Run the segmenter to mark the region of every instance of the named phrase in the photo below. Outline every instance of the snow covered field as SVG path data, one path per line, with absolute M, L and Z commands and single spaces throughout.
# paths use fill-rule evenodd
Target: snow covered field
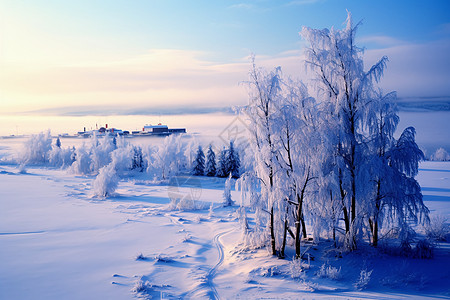
M 294 255 L 292 246 L 287 249 L 287 259 L 283 260 L 272 257 L 267 249 L 245 250 L 241 244 L 241 231 L 236 212 L 238 206 L 221 207 L 225 178 L 195 177 L 195 185 L 184 176 L 165 184 L 155 184 L 138 175 L 120 181 L 116 196 L 103 200 L 93 197 L 92 187 L 94 176 L 78 176 L 59 169 L 27 167 L 26 172 L 20 172 L 18 166 L 4 163 L 0 167 L 0 299 L 91 299 L 174 298 L 269 299 L 363 298 L 367 299 L 450 298 L 450 245 L 446 242 L 438 243 L 433 259 L 417 259 L 398 256 L 385 252 L 363 247 L 351 253 L 342 253 L 334 249 L 331 243 L 323 242 L 319 246 L 306 242 L 301 246 L 311 260 L 302 261 L 303 273 L 298 263 L 288 259 Z M 450 217 L 450 162 L 422 162 L 417 180 L 421 183 L 425 203 L 433 216 Z M 183 211 L 169 209 L 170 199 L 175 196 L 196 198 L 197 210 Z M 232 197 L 239 204 L 241 195 L 233 190 Z M 1 156 L 6 156 L 10 148 L 3 147 Z M 371 274 L 365 282 L 361 271 Z

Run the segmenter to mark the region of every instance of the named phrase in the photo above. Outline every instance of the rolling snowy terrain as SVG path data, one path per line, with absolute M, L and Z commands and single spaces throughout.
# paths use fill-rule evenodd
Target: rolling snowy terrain
M 291 260 L 294 254 L 288 240 L 287 258 L 283 260 L 272 256 L 267 249 L 248 249 L 242 245 L 242 231 L 237 212 L 241 200 L 239 191 L 232 191 L 232 198 L 238 205 L 227 207 L 222 206 L 225 178 L 180 176 L 167 182 L 154 182 L 144 174 L 137 174 L 120 180 L 114 195 L 103 199 L 94 196 L 92 187 L 94 176 L 73 174 L 66 170 L 47 167 L 28 167 L 24 169 L 5 160 L 0 166 L 0 299 L 74 299 L 191 298 L 244 299 L 267 298 L 273 299 L 362 298 L 369 299 L 450 298 L 450 245 L 448 241 L 437 243 L 432 260 L 399 256 L 387 249 L 377 250 L 365 245 L 353 252 L 341 252 L 333 247 L 332 242 L 323 241 L 320 245 L 304 240 L 301 248 L 305 258 L 301 263 Z M 432 220 L 437 216 L 448 221 L 450 214 L 450 162 L 426 162 L 421 163 L 418 177 Z M 174 197 L 195 201 L 189 208 L 177 209 L 170 205 Z M 4 158 L 12 151 L 14 143 L 4 143 L 1 151 Z M 250 224 L 254 217 L 251 211 L 247 211 Z M 424 228 L 417 228 L 418 234 L 425 234 Z

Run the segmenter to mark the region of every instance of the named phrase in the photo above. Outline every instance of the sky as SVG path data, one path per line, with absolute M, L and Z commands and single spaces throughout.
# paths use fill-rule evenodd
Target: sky
M 366 66 L 386 54 L 391 59 L 381 85 L 387 91 L 396 90 L 400 99 L 443 99 L 450 102 L 450 1 L 427 1 L 403 0 L 393 1 L 283 0 L 271 1 L 260 0 L 240 2 L 227 0 L 211 1 L 88 0 L 68 1 L 44 0 L 0 0 L 0 126 L 14 132 L 20 118 L 46 118 L 126 115 L 130 116 L 197 114 L 228 111 L 231 106 L 244 105 L 247 101 L 247 91 L 244 83 L 248 78 L 251 54 L 256 55 L 256 64 L 269 68 L 281 66 L 288 75 L 302 77 L 304 70 L 302 63 L 302 49 L 306 46 L 299 34 L 303 26 L 318 28 L 342 27 L 349 10 L 355 21 L 362 21 L 357 38 L 357 44 L 365 49 Z

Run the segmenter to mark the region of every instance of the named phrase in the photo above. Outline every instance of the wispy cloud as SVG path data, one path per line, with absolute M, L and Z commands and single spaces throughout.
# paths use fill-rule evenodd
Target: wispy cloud
M 309 5 L 317 3 L 324 2 L 324 0 L 295 0 L 287 3 L 286 6 L 294 6 Z
M 239 4 L 234 4 L 227 7 L 230 9 L 248 9 L 246 10 L 254 9 L 255 7 L 255 5 L 247 3 L 237 3 Z
M 225 113 L 233 113 L 232 108 L 227 106 L 223 107 L 189 106 L 179 106 L 175 107 L 167 106 L 152 107 L 152 106 L 133 107 L 129 108 L 118 105 L 110 106 L 97 106 L 65 106 L 48 108 L 22 112 L 21 115 L 44 115 L 67 116 L 84 116 L 88 115 L 95 116 L 117 116 L 121 115 L 125 116 L 156 115 L 189 115 L 196 114 Z
M 205 59 L 206 53 L 194 51 L 167 49 L 153 49 L 147 53 L 129 58 L 98 63 L 87 63 L 79 62 L 69 66 L 55 66 L 51 67 L 31 66 L 3 65 L 0 75 L 0 87 L 3 99 L 0 104 L 0 112 L 6 114 L 26 112 L 56 114 L 117 114 L 134 114 L 138 111 L 169 113 L 210 109 L 219 109 L 247 103 L 247 91 L 240 83 L 246 80 L 251 61 L 246 59 L 233 63 L 214 63 Z M 283 53 L 277 56 L 258 57 L 258 64 L 269 67 L 281 65 L 293 70 L 299 64 L 293 63 L 294 53 Z
M 4 115 L 27 112 L 69 115 L 98 114 L 136 114 L 140 113 L 167 114 L 201 111 L 221 111 L 226 107 L 247 104 L 247 90 L 241 83 L 247 80 L 251 62 L 248 57 L 234 62 L 224 63 L 215 63 L 206 59 L 208 53 L 193 51 L 169 49 L 154 49 L 142 54 L 121 59 L 93 63 L 83 62 L 50 67 L 3 64 L 0 74 L 0 89 L 1 93 L 0 113 Z M 404 43 L 393 38 L 381 36 L 382 37 L 367 37 L 362 41 L 377 43 L 378 47 L 365 51 L 366 67 L 374 63 L 384 55 L 388 55 L 390 62 L 381 83 L 385 91 L 397 90 L 400 97 L 426 97 L 450 95 L 450 74 L 447 69 L 450 64 L 450 40 L 442 40 L 418 44 Z M 269 68 L 281 66 L 284 74 L 308 80 L 303 67 L 302 50 L 293 50 L 269 56 L 261 54 L 255 58 L 258 66 Z
M 378 47 L 379 46 L 383 47 L 390 46 L 396 46 L 404 44 L 406 44 L 406 42 L 395 38 L 393 37 L 382 35 L 373 35 L 369 36 L 365 36 L 358 38 L 357 37 L 357 42 L 363 44 L 372 44 Z
M 450 73 L 447 68 L 450 64 L 450 58 L 448 54 L 450 51 L 450 40 L 446 39 L 418 44 L 401 44 L 388 46 L 377 49 L 366 51 L 365 55 L 366 61 L 366 67 L 374 63 L 384 55 L 388 56 L 389 60 L 385 74 L 381 82 L 382 87 L 387 91 L 394 90 L 398 91 L 399 97 L 425 97 L 450 96 L 450 87 L 447 82 L 450 82 Z

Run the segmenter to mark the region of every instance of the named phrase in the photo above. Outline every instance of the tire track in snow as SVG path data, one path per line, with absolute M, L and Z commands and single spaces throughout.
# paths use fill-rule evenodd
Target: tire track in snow
M 219 255 L 218 261 L 215 266 L 211 268 L 207 274 L 206 278 L 207 280 L 207 284 L 211 290 L 212 293 L 215 299 L 220 299 L 220 297 L 218 293 L 215 285 L 213 281 L 218 269 L 222 264 L 224 260 L 224 253 L 223 246 L 220 241 L 220 237 L 232 231 L 233 230 L 229 230 L 217 234 L 214 236 L 213 241 L 218 251 Z

